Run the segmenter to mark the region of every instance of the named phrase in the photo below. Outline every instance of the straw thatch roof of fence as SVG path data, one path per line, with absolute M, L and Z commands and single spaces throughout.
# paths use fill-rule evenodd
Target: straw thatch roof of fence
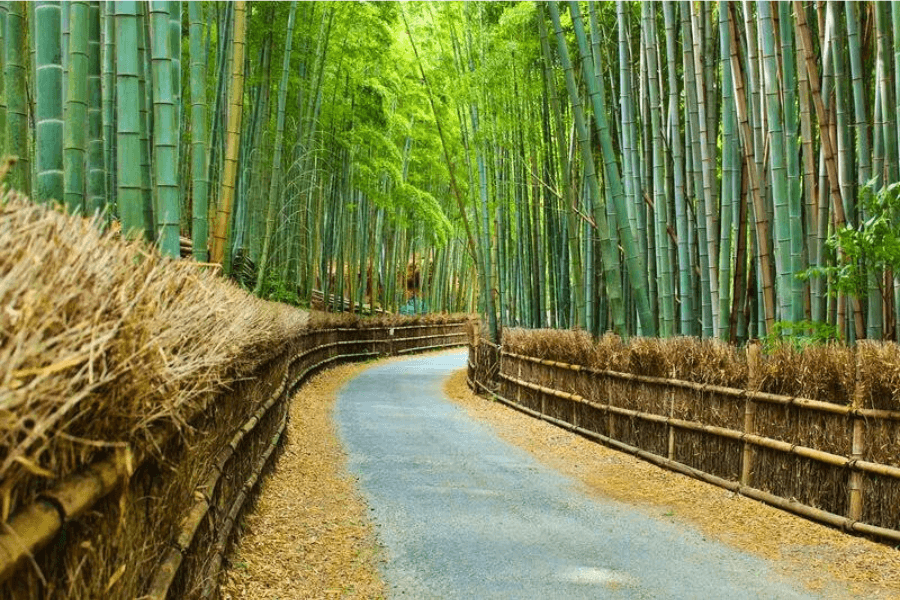
M 0 517 L 5 521 L 11 512 L 58 479 L 90 461 L 95 454 L 116 447 L 149 445 L 151 429 L 162 426 L 184 429 L 188 421 L 215 392 L 274 356 L 281 345 L 305 327 L 306 313 L 289 307 L 260 300 L 192 262 L 164 258 L 141 242 L 125 242 L 113 233 L 102 233 L 95 222 L 34 205 L 22 199 L 8 196 L 0 207 Z
M 626 342 L 611 332 L 596 340 L 583 331 L 531 330 L 508 328 L 503 331 L 503 348 L 514 353 L 640 375 L 663 377 L 736 388 L 754 387 L 763 391 L 789 396 L 802 397 L 860 408 L 900 410 L 900 347 L 896 343 L 866 340 L 852 347 L 840 344 L 814 345 L 799 349 L 788 343 L 777 346 L 763 356 L 755 381 L 751 383 L 746 355 L 743 350 L 717 340 L 681 337 L 667 339 L 633 338 Z

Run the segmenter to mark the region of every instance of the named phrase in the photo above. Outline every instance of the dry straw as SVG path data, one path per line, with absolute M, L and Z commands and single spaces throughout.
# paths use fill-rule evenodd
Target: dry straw
M 299 311 L 255 298 L 191 262 L 167 259 L 138 242 L 125 243 L 113 233 L 101 233 L 92 220 L 68 216 L 9 196 L 0 207 L 0 395 L 0 496 L 3 519 L 55 482 L 92 461 L 99 453 L 126 444 L 147 450 L 151 429 L 162 426 L 185 428 L 188 421 L 223 387 L 246 375 L 280 351 L 281 346 L 305 327 L 305 315 Z

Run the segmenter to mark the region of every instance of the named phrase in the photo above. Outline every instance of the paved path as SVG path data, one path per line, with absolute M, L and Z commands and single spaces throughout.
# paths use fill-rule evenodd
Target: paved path
M 466 364 L 462 352 L 409 359 L 374 367 L 349 383 L 340 393 L 336 413 L 340 436 L 349 454 L 349 469 L 358 479 L 388 559 L 383 571 L 393 598 L 538 599 L 610 598 L 789 599 L 813 597 L 780 578 L 765 561 L 704 539 L 698 532 L 676 523 L 655 519 L 622 503 L 589 498 L 575 488 L 574 482 L 543 466 L 524 451 L 499 439 L 493 432 L 444 398 L 441 387 L 445 377 Z

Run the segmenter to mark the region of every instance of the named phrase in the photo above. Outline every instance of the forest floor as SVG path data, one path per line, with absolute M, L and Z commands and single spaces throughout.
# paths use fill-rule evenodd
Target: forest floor
M 609 498 L 636 507 L 657 518 L 681 522 L 696 527 L 703 535 L 737 549 L 764 557 L 783 575 L 802 584 L 809 591 L 829 598 L 858 597 L 900 600 L 900 551 L 890 546 L 847 534 L 674 472 L 670 472 L 626 454 L 618 452 L 503 405 L 476 395 L 466 386 L 466 372 L 462 369 L 448 378 L 444 387 L 445 394 L 472 417 L 488 425 L 504 440 L 529 452 L 545 465 L 579 482 L 587 494 L 602 498 Z
M 381 553 L 355 484 L 345 467 L 346 459 L 335 432 L 332 415 L 338 391 L 342 385 L 372 365 L 364 363 L 344 365 L 319 373 L 300 389 L 292 404 L 285 445 L 273 471 L 263 480 L 256 504 L 243 520 L 240 540 L 230 554 L 221 592 L 225 600 L 247 599 L 260 600 L 355 598 L 384 598 L 384 588 L 378 568 Z

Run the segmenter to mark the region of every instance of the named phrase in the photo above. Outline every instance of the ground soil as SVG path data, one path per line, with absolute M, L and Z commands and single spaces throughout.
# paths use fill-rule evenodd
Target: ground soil
M 676 520 L 694 526 L 707 536 L 740 550 L 751 552 L 771 560 L 775 569 L 827 598 L 859 598 L 900 599 L 900 549 L 843 533 L 677 473 L 671 472 L 613 450 L 496 402 L 476 395 L 466 386 L 466 373 L 462 369 L 445 382 L 445 394 L 475 418 L 491 426 L 501 438 L 532 453 L 538 460 L 572 478 L 590 494 L 615 500 L 639 507 L 655 518 Z
M 292 403 L 285 447 L 272 473 L 265 478 L 255 506 L 244 518 L 241 539 L 230 555 L 220 595 L 225 599 L 281 600 L 292 599 L 384 598 L 385 590 L 378 568 L 381 553 L 368 519 L 366 507 L 358 495 L 354 481 L 345 470 L 345 457 L 333 425 L 332 412 L 340 387 L 370 365 L 364 363 L 340 366 L 317 375 L 302 387 Z

